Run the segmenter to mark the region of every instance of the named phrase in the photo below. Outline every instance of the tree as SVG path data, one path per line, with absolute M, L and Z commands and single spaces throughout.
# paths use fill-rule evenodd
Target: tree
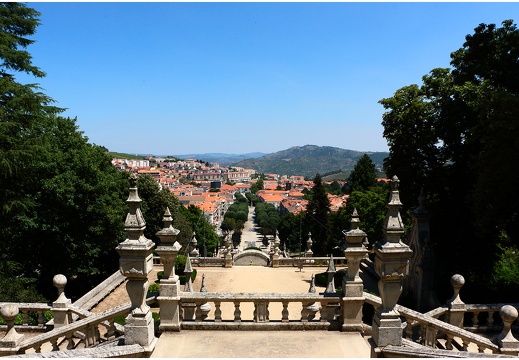
M 52 106 L 53 100 L 41 92 L 36 84 L 23 85 L 17 82 L 15 75 L 21 72 L 40 78 L 45 75 L 39 68 L 33 65 L 31 55 L 25 50 L 33 41 L 26 37 L 34 34 L 38 23 L 38 12 L 21 3 L 1 3 L 0 8 L 0 192 L 0 207 L 2 214 L 0 219 L 2 251 L 0 255 L 0 275 L 17 286 L 29 287 L 33 284 L 43 285 L 39 291 L 48 291 L 48 285 L 56 273 L 66 274 L 70 278 L 68 294 L 75 296 L 75 289 L 72 279 L 83 286 L 79 291 L 87 290 L 92 276 L 98 274 L 103 276 L 117 269 L 117 254 L 114 247 L 125 238 L 123 224 L 126 207 L 124 202 L 128 192 L 127 176 L 113 167 L 109 158 L 101 147 L 88 143 L 88 139 L 78 130 L 75 119 L 59 117 L 62 109 Z M 56 296 L 51 292 L 42 292 L 46 296 Z M 10 301 L 24 301 L 20 298 Z
M 334 245 L 334 242 L 330 241 L 330 226 L 328 216 L 330 209 L 330 202 L 327 195 L 320 175 L 317 173 L 313 181 L 314 184 L 311 190 L 311 198 L 308 205 L 306 213 L 309 219 L 309 226 L 312 234 L 313 246 L 313 251 L 316 256 L 325 256 L 330 254 Z
M 355 166 L 348 179 L 349 187 L 349 192 L 358 191 L 366 191 L 371 187 L 375 186 L 377 182 L 376 169 L 375 165 L 368 155 L 364 154 L 357 162 Z
M 491 284 L 498 259 L 519 243 L 519 190 L 516 184 L 519 178 L 512 164 L 519 162 L 519 125 L 517 121 L 519 117 L 519 32 L 512 21 L 507 20 L 500 29 L 494 25 L 481 24 L 467 37 L 463 47 L 451 54 L 453 69 L 434 69 L 422 79 L 423 85 L 411 85 L 398 90 L 393 97 L 380 100 L 386 111 L 383 116 L 384 135 L 390 147 L 390 155 L 384 164 L 387 175 L 398 175 L 402 184 L 401 199 L 407 209 L 413 206 L 422 186 L 427 195 L 428 208 L 434 215 L 430 223 L 437 253 L 442 253 L 442 266 L 437 268 L 445 279 L 454 272 L 461 272 L 469 279 L 468 283 Z M 479 296 L 495 293 L 478 289 Z M 472 291 L 468 285 L 466 292 Z

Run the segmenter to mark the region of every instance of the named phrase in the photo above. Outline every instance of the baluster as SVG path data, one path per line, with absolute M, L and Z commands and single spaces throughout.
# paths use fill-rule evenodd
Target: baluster
M 419 329 L 418 337 L 419 341 L 420 344 L 425 346 L 426 344 L 426 328 L 425 324 L 420 324 Z
M 200 307 L 201 305 L 201 301 L 195 301 L 196 310 L 195 311 L 195 321 L 197 322 L 201 322 L 202 320 L 202 312 Z
M 235 310 L 234 313 L 234 321 L 237 322 L 241 322 L 241 317 L 240 302 L 238 301 L 234 301 Z
M 39 344 L 34 347 L 36 353 L 41 353 L 41 345 L 43 344 Z
M 23 325 L 27 326 L 29 321 L 29 311 L 25 309 L 22 309 L 21 311 L 23 315 Z
M 116 330 L 114 318 L 110 318 L 112 319 L 109 319 L 109 324 L 106 335 L 107 340 L 111 340 L 115 338 L 115 334 Z
M 413 331 L 412 326 L 412 320 L 410 318 L 406 318 L 407 326 L 406 324 L 405 333 L 406 338 L 412 340 Z
M 221 314 L 222 316 L 222 314 L 220 306 L 221 306 L 221 302 L 215 300 L 214 305 L 215 303 L 215 310 L 214 314 L 215 318 L 215 322 L 221 322 L 222 320 Z
M 73 334 L 71 333 L 66 335 L 66 340 L 68 341 L 67 346 L 67 350 L 71 350 L 74 349 L 74 345 Z
M 326 309 L 328 304 L 328 302 L 322 301 L 320 303 L 320 311 L 319 315 L 320 319 L 320 322 L 326 322 L 327 320 L 327 313 Z
M 476 326 L 477 328 L 479 321 L 478 319 L 479 311 L 474 311 L 473 314 L 472 320 L 472 324 L 475 328 Z
M 59 348 L 57 342 L 58 344 L 58 338 L 55 338 L 51 340 L 52 347 L 52 351 L 59 351 Z
M 289 322 L 289 313 L 288 308 L 289 302 L 287 301 L 282 301 L 283 310 L 282 311 L 282 322 L 286 323 Z
M 38 326 L 44 326 L 45 322 L 44 312 L 43 310 L 39 310 L 38 313 Z
M 478 344 L 478 352 L 480 353 L 484 353 L 484 349 L 485 349 L 483 345 Z
M 305 301 L 305 302 L 302 303 L 303 307 L 302 306 L 301 317 L 301 321 L 304 322 L 308 322 L 308 318 L 309 312 L 307 308 L 307 307 L 309 303 Z
M 447 339 L 446 344 L 446 349 L 449 350 L 453 350 L 452 339 L 453 341 L 453 334 L 449 333 L 447 333 L 446 336 Z
M 428 347 L 436 348 L 437 334 L 438 331 L 434 327 L 426 325 L 425 340 L 425 346 L 430 346 Z
M 493 320 L 494 311 L 490 311 L 488 312 L 487 323 L 489 327 L 493 327 L 494 325 L 494 318 Z
M 463 348 L 462 351 L 468 351 L 468 347 L 470 343 L 470 341 L 468 339 L 464 338 L 462 340 L 462 344 Z

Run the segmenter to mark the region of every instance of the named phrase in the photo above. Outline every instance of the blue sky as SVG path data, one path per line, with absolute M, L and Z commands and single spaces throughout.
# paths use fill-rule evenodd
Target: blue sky
M 480 23 L 500 23 L 506 19 L 518 19 L 519 3 L 234 3 L 36 3 L 28 4 L 41 13 L 41 24 L 33 38 L 37 42 L 28 48 L 34 63 L 48 74 L 44 79 L 18 78 L 23 82 L 38 82 L 59 106 L 66 108 L 65 116 L 76 117 L 79 128 L 92 142 L 120 152 L 172 155 L 215 152 L 232 153 L 264 152 L 268 153 L 308 144 L 364 151 L 388 151 L 381 124 L 384 109 L 378 102 L 381 98 L 391 97 L 398 88 L 415 83 L 421 84 L 421 77 L 435 67 L 449 67 L 450 53 L 461 47 L 465 38 Z

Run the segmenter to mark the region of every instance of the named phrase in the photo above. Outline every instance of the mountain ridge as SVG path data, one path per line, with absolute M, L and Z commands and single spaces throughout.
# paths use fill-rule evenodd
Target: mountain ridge
M 302 175 L 306 177 L 313 177 L 318 173 L 322 174 L 333 171 L 340 170 L 344 172 L 352 170 L 359 158 L 366 154 L 371 158 L 377 168 L 382 168 L 384 158 L 388 156 L 389 152 L 375 152 L 350 150 L 328 146 L 306 145 L 302 146 L 294 146 L 288 149 L 269 154 L 253 159 L 246 159 L 232 165 L 247 168 L 252 168 L 261 173 L 273 173 L 287 175 Z

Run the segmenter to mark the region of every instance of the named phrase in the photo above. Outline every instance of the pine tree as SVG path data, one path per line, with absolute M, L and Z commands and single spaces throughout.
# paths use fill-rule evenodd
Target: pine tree
M 313 181 L 314 184 L 310 193 L 311 198 L 307 207 L 308 224 L 312 234 L 313 248 L 314 255 L 319 256 L 326 256 L 330 254 L 332 250 L 332 243 L 330 240 L 330 229 L 328 215 L 330 211 L 330 202 L 327 195 L 320 175 L 317 173 Z
M 372 161 L 367 154 L 364 154 L 358 161 L 355 166 L 349 177 L 348 181 L 349 185 L 349 192 L 358 191 L 367 191 L 371 187 L 376 185 L 377 181 L 375 164 Z

